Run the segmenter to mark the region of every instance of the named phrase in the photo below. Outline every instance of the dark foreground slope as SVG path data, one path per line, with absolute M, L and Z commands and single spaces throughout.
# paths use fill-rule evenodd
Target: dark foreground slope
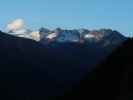
M 98 46 L 94 45 L 88 45 L 89 47 L 85 45 L 75 44 L 60 44 L 57 46 L 50 47 L 48 46 L 44 46 L 34 41 L 26 39 L 14 37 L 0 32 L 0 93 L 0 97 L 4 97 L 4 99 L 12 99 L 10 98 L 17 99 L 24 99 L 29 100 L 27 99 L 33 98 L 37 100 L 43 99 L 47 100 L 47 98 L 51 98 L 55 99 L 56 96 L 61 97 L 59 96 L 64 96 L 64 92 L 65 93 L 67 97 L 67 93 L 69 93 L 74 96 L 76 94 L 72 94 L 69 92 L 75 88 L 80 86 L 80 82 L 86 74 L 96 67 L 94 67 L 94 66 L 104 60 L 108 54 L 104 49 Z
M 132 39 L 128 39 L 128 40 L 108 57 L 108 59 L 95 70 L 91 73 L 88 74 L 88 77 L 85 77 L 87 78 L 81 81 L 81 86 L 79 91 L 80 95 L 80 98 L 81 96 L 83 100 L 93 100 L 98 99 L 100 98 L 101 100 L 105 99 L 106 100 L 132 100 L 133 98 L 133 87 L 132 89 L 133 81 L 132 83 L 133 79 L 133 60 L 132 62 L 133 56 L 133 41 Z M 90 99 L 91 98 L 93 99 Z

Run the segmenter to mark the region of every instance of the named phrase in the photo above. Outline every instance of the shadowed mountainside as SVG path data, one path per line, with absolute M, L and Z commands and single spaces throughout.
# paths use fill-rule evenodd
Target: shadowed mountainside
M 96 69 L 90 73 L 88 73 L 88 77 L 81 81 L 81 86 L 79 91 L 80 95 L 80 97 L 85 98 L 82 100 L 87 100 L 91 98 L 92 96 L 92 100 L 96 99 L 97 98 L 108 100 L 117 100 L 115 99 L 122 100 L 126 100 L 133 99 L 133 94 L 132 81 L 131 77 L 133 76 L 132 74 L 133 70 L 133 64 L 132 59 L 133 55 L 132 50 L 133 52 L 133 39 L 128 39 L 128 40 L 124 42 L 122 46 L 118 47 L 118 49 L 113 52 L 101 65 L 96 68 L 98 69 Z M 130 84 L 129 82 L 130 80 Z
M 109 52 L 97 45 L 95 45 L 89 44 L 91 45 L 72 43 L 62 43 L 58 45 L 54 46 L 45 46 L 37 42 L 30 40 L 16 37 L 0 32 L 0 86 L 0 90 L 1 94 L 0 95 L 6 99 L 8 98 L 25 99 L 33 98 L 38 100 L 43 98 L 44 99 L 53 98 L 54 100 L 56 96 L 63 96 L 66 91 L 70 91 L 75 87 L 80 85 L 80 82 L 86 74 L 96 68 L 95 66 L 105 59 Z

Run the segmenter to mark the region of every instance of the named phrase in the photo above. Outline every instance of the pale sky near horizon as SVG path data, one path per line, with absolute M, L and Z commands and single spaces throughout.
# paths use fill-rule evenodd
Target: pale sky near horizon
M 1 12 L 0 21 L 0 29 L 3 31 L 7 23 L 17 18 L 21 18 L 25 20 L 27 27 L 33 29 L 37 29 L 41 27 L 52 28 L 60 27 L 63 28 L 84 28 L 93 29 L 106 28 L 110 28 L 114 30 L 118 30 L 119 31 L 125 35 L 129 36 L 133 36 L 133 27 L 132 29 L 133 23 L 132 19 L 133 17 L 133 0 L 0 0 L 0 14 Z

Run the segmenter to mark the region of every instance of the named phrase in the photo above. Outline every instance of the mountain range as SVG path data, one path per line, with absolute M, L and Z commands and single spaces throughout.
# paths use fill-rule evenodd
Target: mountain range
M 34 40 L 41 43 L 45 45 L 46 44 L 61 43 L 69 42 L 70 43 L 97 43 L 102 45 L 100 46 L 106 47 L 110 46 L 115 47 L 124 41 L 126 38 L 117 31 L 109 29 L 92 30 L 92 31 L 85 29 L 79 29 L 67 30 L 59 28 L 57 28 L 54 30 L 50 30 L 46 28 L 40 28 L 38 31 L 34 32 L 30 31 L 32 30 L 26 29 L 22 29 L 9 32 L 7 33 L 18 37 L 22 37 Z
M 116 89 L 112 86 L 120 86 L 119 85 L 120 76 L 116 74 L 119 73 L 119 68 L 121 65 L 126 69 L 126 61 L 125 64 L 123 59 L 121 63 L 121 61 L 117 64 L 115 60 L 119 60 L 120 58 L 125 59 L 125 55 L 129 59 L 127 55 L 129 49 L 125 51 L 127 49 L 125 45 L 130 43 L 130 49 L 132 45 L 131 41 L 127 42 L 129 39 L 120 34 L 119 32 L 110 30 L 91 31 L 85 30 L 81 30 L 77 32 L 77 30 L 63 30 L 59 28 L 54 31 L 55 33 L 53 33 L 47 29 L 42 29 L 38 32 L 42 34 L 40 34 L 40 41 L 36 41 L 28 38 L 10 35 L 6 33 L 0 32 L 0 48 L 1 46 L 0 53 L 0 87 L 1 97 L 7 98 L 19 99 L 23 100 L 32 98 L 36 100 L 49 99 L 55 99 L 63 97 L 67 98 L 73 98 L 81 96 L 90 98 L 88 97 L 93 95 L 97 97 L 101 90 L 106 90 L 101 93 L 101 98 L 104 97 L 104 94 L 111 93 L 109 96 L 115 97 L 116 94 L 108 91 L 114 90 L 115 91 L 118 89 L 117 94 L 119 96 L 119 91 L 118 87 Z M 92 92 L 90 95 L 85 93 L 83 90 L 84 86 L 90 91 L 87 92 Z M 113 88 L 106 89 L 105 83 Z M 54 34 L 54 39 L 51 40 L 51 34 Z M 119 75 L 123 77 L 123 73 Z M 87 36 L 82 34 L 86 34 L 87 31 L 89 34 L 87 32 Z M 95 71 L 96 70 L 100 70 L 99 72 Z M 116 51 L 118 52 L 118 57 L 117 55 Z M 105 64 L 102 65 L 103 61 Z M 110 83 L 112 80 L 113 84 Z M 92 35 L 94 33 L 95 37 Z M 96 86 L 98 88 L 93 88 Z M 124 54 L 121 52 L 125 52 Z M 81 94 L 80 89 L 82 92 Z
M 52 30 L 47 28 L 42 27 L 39 29 L 35 31 L 31 31 L 33 30 L 27 28 L 25 23 L 23 19 L 17 19 L 13 21 L 9 23 L 8 23 L 6 28 L 8 31 L 7 33 L 18 37 L 22 37 L 34 40 L 41 43 L 45 45 L 53 43 L 82 43 L 80 44 L 87 43 L 101 43 L 101 46 L 105 47 L 110 46 L 115 47 L 123 42 L 126 38 L 119 32 L 114 30 L 108 29 L 90 30 L 82 28 L 78 29 L 73 29 L 69 30 L 67 29 L 57 28 Z

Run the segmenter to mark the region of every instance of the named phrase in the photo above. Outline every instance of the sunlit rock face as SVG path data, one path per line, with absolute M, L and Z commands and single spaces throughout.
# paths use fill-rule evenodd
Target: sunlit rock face
M 40 41 L 40 35 L 38 31 L 34 31 L 36 32 L 31 32 L 30 35 L 31 35 L 31 39 L 38 41 Z
M 38 31 L 33 31 L 26 29 L 19 29 L 21 30 L 12 31 L 8 32 L 8 34 L 13 35 L 19 37 L 30 39 L 37 41 L 40 41 L 40 35 Z
M 26 29 L 19 29 L 21 30 L 17 30 L 8 32 L 8 34 L 13 35 L 19 37 L 27 38 L 32 39 L 31 35 L 29 34 L 33 31 Z
M 15 20 L 14 20 L 7 24 L 6 29 L 8 32 L 7 33 L 11 35 L 18 36 L 16 37 L 21 37 L 34 40 L 36 41 L 40 41 L 40 36 L 39 31 L 33 31 L 27 28 L 25 23 L 23 19 L 17 19 Z

